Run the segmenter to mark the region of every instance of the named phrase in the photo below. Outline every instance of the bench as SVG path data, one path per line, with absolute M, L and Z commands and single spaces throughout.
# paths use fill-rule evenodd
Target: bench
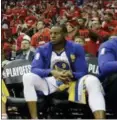
M 11 96 L 9 98 L 8 96 L 7 105 L 7 112 L 10 119 L 23 119 L 21 118 L 25 119 L 25 118 L 29 119 L 30 117 L 27 105 L 23 95 L 23 91 L 22 78 L 23 74 L 30 71 L 30 65 L 29 61 L 23 60 L 16 60 L 5 66 L 4 71 L 4 75 L 5 73 L 7 74 L 5 80 L 5 82 L 7 86 Z M 91 118 L 89 119 L 93 118 L 93 116 L 90 109 L 88 105 L 79 104 L 70 102 L 67 100 L 68 94 L 67 96 L 67 92 L 56 92 L 48 96 L 40 96 L 38 102 L 38 114 L 40 119 L 46 118 L 47 119 L 67 119 L 67 118 L 71 119 L 84 118 L 82 119 Z M 97 58 L 93 57 L 91 58 L 87 58 L 88 68 L 89 73 L 94 75 L 98 74 Z M 114 118 L 114 116 L 111 110 L 107 108 L 107 114 L 106 112 L 107 118 Z M 8 109 L 13 107 L 15 107 L 18 109 L 16 110 L 10 110 Z M 16 70 L 17 68 L 17 73 L 14 73 L 12 72 Z

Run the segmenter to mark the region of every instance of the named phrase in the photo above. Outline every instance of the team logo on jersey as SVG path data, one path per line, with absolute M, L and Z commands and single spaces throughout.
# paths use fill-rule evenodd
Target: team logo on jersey
M 60 62 L 56 62 L 53 66 L 53 69 L 60 71 L 65 70 L 69 70 L 70 68 L 68 64 L 69 63 L 67 63 L 63 61 L 58 61 Z
M 37 53 L 35 56 L 35 60 L 39 60 L 40 57 L 40 53 Z
M 72 62 L 74 62 L 76 58 L 74 54 L 71 54 L 70 57 Z

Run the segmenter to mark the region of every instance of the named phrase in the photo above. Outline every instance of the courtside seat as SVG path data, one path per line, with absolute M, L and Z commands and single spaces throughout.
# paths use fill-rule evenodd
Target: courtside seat
M 20 119 L 25 118 L 29 119 L 30 117 L 28 109 L 26 102 L 24 98 L 23 92 L 23 88 L 22 77 L 24 73 L 22 72 L 25 71 L 30 72 L 30 62 L 26 60 L 17 60 L 13 61 L 6 65 L 4 69 L 4 75 L 6 75 L 4 80 L 8 89 L 8 90 L 10 94 L 10 96 L 8 97 L 6 105 L 7 109 L 7 113 L 10 119 L 17 119 L 15 118 Z M 40 118 L 44 118 L 44 111 L 46 115 L 47 105 L 47 99 L 43 96 L 40 95 L 38 101 L 38 109 Z M 39 93 L 37 90 L 37 95 L 39 95 Z M 29 93 L 30 95 L 30 90 Z
M 50 95 L 51 99 L 50 98 L 51 102 L 51 107 L 49 111 L 49 113 L 51 117 L 51 119 L 74 119 L 81 118 L 85 119 L 88 118 L 92 118 L 92 114 L 88 106 L 81 104 L 75 103 L 68 101 L 68 93 L 65 91 L 61 92 L 56 92 Z
M 10 119 L 14 119 L 13 118 L 15 119 L 17 115 L 18 118 L 18 116 L 22 118 L 19 119 L 23 118 L 30 119 L 30 117 L 28 109 L 27 104 L 24 98 L 9 97 L 8 96 L 7 103 L 7 112 Z M 47 101 L 45 97 L 46 96 L 40 96 L 37 103 L 38 105 L 38 110 L 39 118 L 45 118 L 43 117 L 47 115 L 44 114 L 47 114 L 47 108 L 48 110 L 47 106 L 48 108 L 47 103 Z M 15 109 L 11 109 L 15 107 L 17 109 L 13 110 Z M 10 110 L 8 109 L 11 108 Z M 14 115 L 15 117 L 13 117 Z

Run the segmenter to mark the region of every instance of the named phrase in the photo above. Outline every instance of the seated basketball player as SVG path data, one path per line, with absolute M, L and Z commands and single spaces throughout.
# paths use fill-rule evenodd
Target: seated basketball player
M 100 79 L 103 83 L 104 88 L 105 92 L 105 96 L 106 102 L 111 108 L 116 115 L 116 119 L 117 117 L 117 106 L 116 108 L 117 100 L 117 36 L 115 36 L 111 37 L 107 42 L 105 42 L 100 46 L 99 51 L 98 61 L 99 67 Z
M 85 88 L 87 93 L 88 93 L 88 103 L 93 113 L 95 118 L 99 119 L 100 118 L 105 118 L 105 103 L 104 99 L 101 85 L 97 77 L 91 75 L 87 75 L 88 71 L 87 70 L 87 64 L 85 60 L 85 54 L 82 46 L 79 45 L 69 41 L 66 41 L 65 38 L 67 31 L 64 26 L 54 26 L 51 28 L 50 35 L 50 42 L 38 48 L 37 49 L 35 57 L 32 63 L 31 73 L 25 74 L 23 77 L 24 92 L 25 100 L 27 101 L 29 109 L 32 119 L 37 119 L 37 105 L 36 107 L 37 97 L 36 92 L 37 90 L 42 91 L 44 95 L 48 95 L 60 89 L 63 84 L 64 88 L 66 86 L 68 87 L 69 91 L 69 100 L 77 102 L 82 102 L 81 93 L 84 88 Z M 75 91 L 74 98 L 70 96 Z M 69 88 L 76 88 L 72 92 Z

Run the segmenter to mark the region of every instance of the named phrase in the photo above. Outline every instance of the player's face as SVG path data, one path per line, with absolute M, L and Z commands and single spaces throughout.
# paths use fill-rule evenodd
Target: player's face
M 61 43 L 64 39 L 64 34 L 62 30 L 62 28 L 58 27 L 52 27 L 50 31 L 50 40 L 52 44 L 57 44 Z

